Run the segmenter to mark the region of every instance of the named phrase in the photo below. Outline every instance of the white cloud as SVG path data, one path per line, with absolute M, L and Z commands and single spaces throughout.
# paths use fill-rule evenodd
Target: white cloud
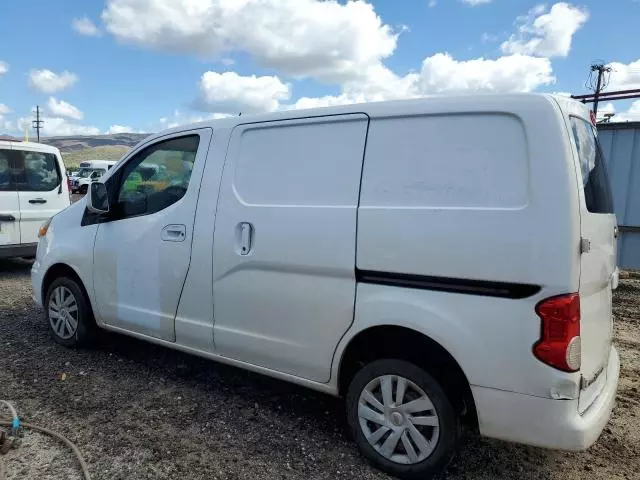
M 586 22 L 589 18 L 589 13 L 586 8 L 576 7 L 564 2 L 560 2 L 553 5 L 548 12 L 545 5 L 540 5 L 530 10 L 527 16 L 518 18 L 519 27 L 517 32 L 501 45 L 502 51 L 509 54 L 522 54 L 548 57 L 559 56 L 566 57 L 570 52 L 573 36 Z
M 46 116 L 41 119 L 44 120 L 43 127 L 40 133 L 44 136 L 61 136 L 84 135 L 96 135 L 100 134 L 100 130 L 96 127 L 72 123 L 69 123 L 65 118 L 59 117 L 50 117 Z M 22 117 L 17 120 L 15 124 L 18 131 L 23 132 L 27 127 L 31 133 L 31 126 L 32 118 L 26 118 Z
M 0 77 L 8 72 L 9 68 L 9 66 L 6 62 L 0 61 Z
M 549 59 L 519 55 L 505 56 L 494 60 L 481 58 L 459 61 L 444 53 L 439 53 L 425 59 L 420 72 L 400 77 L 384 67 L 378 70 L 370 70 L 371 76 L 364 82 L 352 82 L 344 84 L 340 95 L 317 97 L 302 97 L 290 108 L 309 108 L 375 101 L 420 97 L 445 93 L 486 92 L 506 93 L 511 92 L 530 92 L 540 86 L 553 84 L 556 80 L 552 73 L 551 63 Z
M 54 116 L 59 116 L 68 118 L 76 120 L 82 120 L 84 116 L 83 112 L 73 105 L 69 103 L 62 100 L 58 101 L 55 97 L 50 97 L 47 103 L 48 113 Z
M 428 7 L 431 8 L 435 7 L 437 4 L 437 0 L 429 0 L 428 3 Z
M 291 96 L 290 87 L 275 76 L 241 76 L 234 72 L 219 73 L 207 70 L 202 76 L 199 85 L 199 95 L 193 105 L 198 109 L 204 111 L 228 113 L 234 113 L 243 112 L 250 113 L 276 110 L 282 100 L 288 100 Z
M 225 118 L 232 115 L 225 113 L 218 113 L 218 112 L 206 115 L 186 115 L 182 112 L 176 109 L 171 117 L 163 117 L 159 119 L 159 125 L 151 130 L 160 130 L 204 121 Z
M 11 108 L 6 105 L 7 104 L 0 103 L 0 115 L 5 115 L 12 112 Z
M 98 27 L 94 24 L 92 20 L 85 16 L 81 18 L 74 18 L 72 21 L 72 27 L 75 31 L 81 35 L 87 36 L 91 36 L 96 37 L 101 35 L 102 33 Z
M 457 61 L 448 54 L 444 53 L 439 53 L 424 60 L 420 76 L 420 91 L 425 94 L 451 92 L 485 91 L 494 92 L 529 92 L 542 85 L 550 85 L 556 81 L 552 74 L 552 68 L 549 59 L 518 55 L 505 56 L 494 60 L 481 58 L 464 61 Z
M 75 74 L 67 71 L 58 74 L 46 69 L 40 70 L 31 70 L 29 74 L 29 81 L 31 86 L 45 93 L 52 93 L 66 89 L 72 86 L 77 82 L 78 78 Z
M 630 122 L 628 121 L 640 122 L 640 100 L 635 100 L 627 111 L 616 114 L 611 120 L 613 122 Z
M 462 0 L 462 2 L 471 6 L 476 6 L 486 4 L 488 4 L 492 2 L 492 0 Z
M 616 113 L 616 109 L 613 103 L 609 102 L 605 104 L 600 104 L 598 109 L 597 116 L 597 120 L 599 121 L 605 118 L 605 115 L 615 114 Z
M 133 128 L 129 126 L 119 125 L 113 125 L 108 129 L 109 130 L 105 133 L 110 134 L 132 133 L 133 134 L 134 130 Z
M 612 90 L 635 89 L 640 88 L 640 59 L 635 61 L 627 64 L 616 62 L 609 64 L 612 70 L 609 79 L 609 83 L 606 90 Z
M 398 34 L 389 26 L 384 24 L 371 4 L 363 1 L 340 3 L 336 0 L 245 0 L 241 1 L 217 0 L 108 0 L 101 16 L 108 31 L 121 41 L 155 49 L 210 57 L 232 51 L 245 51 L 260 64 L 297 77 L 310 77 L 329 82 L 340 82 L 360 77 L 364 70 L 390 56 L 396 48 Z

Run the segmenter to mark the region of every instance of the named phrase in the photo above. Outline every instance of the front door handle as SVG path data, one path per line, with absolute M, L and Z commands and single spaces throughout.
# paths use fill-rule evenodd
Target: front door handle
M 29 200 L 29 203 L 32 204 L 44 204 L 48 201 L 42 198 L 35 198 L 37 199 L 33 199 Z
M 0 214 L 0 222 L 15 222 L 15 220 L 16 220 L 14 216 L 10 214 Z
M 162 229 L 161 238 L 163 241 L 178 242 L 183 242 L 186 237 L 186 226 L 179 224 L 172 224 L 166 226 Z

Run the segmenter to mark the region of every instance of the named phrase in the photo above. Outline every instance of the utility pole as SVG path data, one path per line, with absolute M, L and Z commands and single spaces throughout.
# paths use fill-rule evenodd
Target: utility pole
M 45 121 L 40 119 L 40 113 L 39 106 L 36 106 L 36 120 L 32 120 L 32 126 L 35 130 L 36 128 L 37 136 L 37 141 L 39 144 L 40 140 L 40 131 L 44 122 Z
M 604 77 L 605 73 L 610 73 L 612 68 L 603 64 L 592 64 L 591 67 L 591 72 L 597 72 L 597 77 L 596 84 L 594 92 L 594 109 L 593 107 L 594 114 L 597 118 L 598 105 L 599 103 L 599 97 L 601 90 L 605 88 L 607 82 Z

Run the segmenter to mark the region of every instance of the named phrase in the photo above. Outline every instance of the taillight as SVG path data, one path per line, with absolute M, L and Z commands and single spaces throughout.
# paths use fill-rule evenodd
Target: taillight
M 580 299 L 578 293 L 574 293 L 550 298 L 542 301 L 536 306 L 536 312 L 542 321 L 541 338 L 533 347 L 533 354 L 544 363 L 561 370 L 569 372 L 574 372 L 580 370 L 581 360 L 580 317 Z

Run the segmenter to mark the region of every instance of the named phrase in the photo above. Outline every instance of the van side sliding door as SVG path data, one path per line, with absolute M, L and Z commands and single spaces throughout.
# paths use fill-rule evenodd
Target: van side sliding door
M 217 353 L 223 356 L 316 381 L 328 382 L 333 353 L 340 338 L 352 323 L 355 291 L 355 273 L 356 219 L 363 157 L 369 118 L 363 113 L 238 125 L 232 132 L 223 175 L 214 236 L 214 340 Z

